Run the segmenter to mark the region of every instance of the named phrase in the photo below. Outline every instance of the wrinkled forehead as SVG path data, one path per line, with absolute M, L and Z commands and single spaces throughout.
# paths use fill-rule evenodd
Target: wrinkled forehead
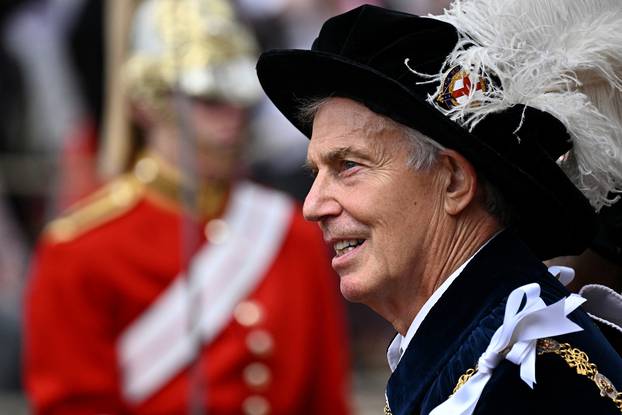
M 308 157 L 309 161 L 323 157 L 324 153 L 337 151 L 337 149 L 346 149 L 351 152 L 356 153 L 374 154 L 379 155 L 402 150 L 407 142 L 404 131 L 399 124 L 384 116 L 373 112 L 364 105 L 348 98 L 333 97 L 322 101 L 315 113 L 313 120 L 313 131 L 308 149 Z
M 319 101 L 317 106 L 314 108 L 313 119 L 313 131 L 311 139 L 320 136 L 329 135 L 333 132 L 342 133 L 346 132 L 363 133 L 374 136 L 381 136 L 388 133 L 393 134 L 401 132 L 406 128 L 397 122 L 386 116 L 377 113 L 371 110 L 363 104 L 349 98 L 335 97 L 330 97 Z

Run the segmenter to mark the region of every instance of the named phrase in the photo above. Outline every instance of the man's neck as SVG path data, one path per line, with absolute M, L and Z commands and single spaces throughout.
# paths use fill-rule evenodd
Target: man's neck
M 402 308 L 391 323 L 400 334 L 405 335 L 414 319 L 426 302 L 448 277 L 470 258 L 490 239 L 502 229 L 496 220 L 484 214 L 472 220 L 459 222 L 444 232 L 436 232 L 429 246 L 429 256 L 412 291 L 403 298 Z
M 166 204 L 170 207 L 178 208 L 197 215 L 198 219 L 205 220 L 220 216 L 227 202 L 232 184 L 226 181 L 205 181 L 198 182 L 191 180 L 179 169 L 164 159 L 161 154 L 147 150 L 140 157 L 134 167 L 133 173 L 147 188 L 151 197 Z

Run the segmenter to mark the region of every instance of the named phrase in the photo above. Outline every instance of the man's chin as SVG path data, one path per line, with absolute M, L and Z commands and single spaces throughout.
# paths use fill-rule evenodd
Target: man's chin
M 340 276 L 340 290 L 344 298 L 349 301 L 355 303 L 365 303 L 365 300 L 369 295 L 368 289 L 366 289 L 357 277 L 353 275 L 346 275 L 344 276 Z
M 235 178 L 240 169 L 239 162 L 234 159 L 221 158 L 223 159 L 200 160 L 197 173 L 202 180 L 211 181 L 230 181 Z

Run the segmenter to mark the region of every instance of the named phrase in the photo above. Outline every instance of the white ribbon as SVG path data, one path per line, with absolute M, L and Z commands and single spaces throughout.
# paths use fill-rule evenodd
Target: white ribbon
M 580 296 L 573 294 L 551 305 L 547 306 L 540 297 L 540 287 L 536 282 L 514 289 L 507 300 L 503 324 L 494 333 L 486 350 L 478 360 L 478 370 L 460 389 L 443 403 L 430 412 L 430 415 L 468 415 L 472 414 L 484 388 L 490 378 L 495 367 L 504 359 L 508 360 L 520 366 L 520 376 L 523 381 L 532 388 L 536 382 L 535 373 L 536 345 L 538 339 L 562 335 L 583 330 L 582 328 L 568 319 L 567 315 L 581 305 L 586 300 Z M 526 303 L 523 309 L 519 311 L 523 297 L 526 297 Z
M 572 282 L 575 276 L 575 272 L 573 268 L 565 266 L 557 265 L 552 266 L 548 267 L 548 272 L 554 276 L 562 285 L 566 286 Z

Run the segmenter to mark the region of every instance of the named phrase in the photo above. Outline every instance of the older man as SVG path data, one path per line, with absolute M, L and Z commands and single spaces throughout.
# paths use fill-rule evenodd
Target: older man
M 606 107 L 608 101 L 618 100 L 622 86 L 615 70 L 621 67 L 620 36 L 607 30 L 622 23 L 622 11 L 616 1 L 574 1 L 562 3 L 532 0 L 473 0 L 458 2 L 442 16 L 424 18 L 368 6 L 328 19 L 310 50 L 269 51 L 260 58 L 257 69 L 263 88 L 280 111 L 309 138 L 308 163 L 316 178 L 303 207 L 306 218 L 318 223 L 335 254 L 331 265 L 341 276 L 341 292 L 350 300 L 365 303 L 393 324 L 399 333 L 389 348 L 388 359 L 393 372 L 387 387 L 387 412 L 397 414 L 448 414 L 621 413 L 622 403 L 622 362 L 580 306 L 582 299 L 569 293 L 544 267 L 540 259 L 583 250 L 594 233 L 594 209 L 611 202 L 608 193 L 621 190 L 620 125 Z

